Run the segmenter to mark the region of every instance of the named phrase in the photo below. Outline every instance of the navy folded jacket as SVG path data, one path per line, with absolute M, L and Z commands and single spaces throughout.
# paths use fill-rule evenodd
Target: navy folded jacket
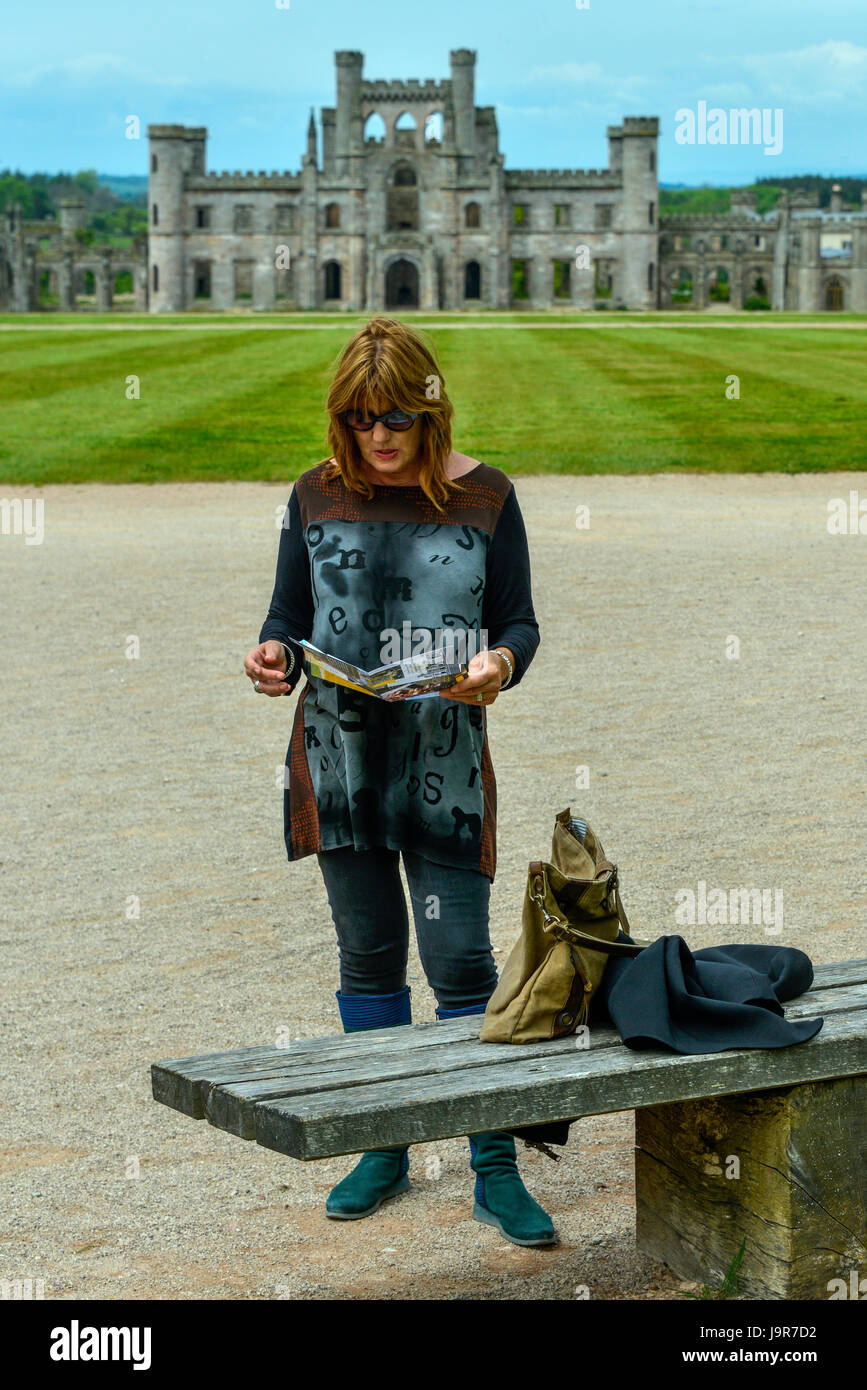
M 786 1020 L 781 1003 L 804 993 L 814 981 L 811 959 L 800 949 L 775 945 L 731 944 L 691 951 L 681 936 L 663 936 L 635 957 L 611 958 L 592 1002 L 589 1019 L 590 1026 L 615 1025 L 625 1045 L 634 1049 L 663 1048 L 690 1055 L 742 1048 L 778 1048 L 809 1040 L 822 1028 L 823 1018 L 795 1021 Z
M 691 951 L 681 936 L 662 936 L 635 957 L 610 958 L 589 1010 L 592 1047 L 592 1027 L 616 1026 L 626 1046 L 636 1050 L 660 1048 L 683 1054 L 697 1054 L 744 1048 L 780 1048 L 809 1040 L 819 1032 L 825 1019 L 786 1020 L 781 1003 L 805 993 L 813 982 L 813 967 L 808 955 L 796 948 L 769 945 L 731 944 Z M 563 1120 L 508 1131 L 530 1143 L 566 1144 L 571 1121 Z M 617 939 L 630 940 L 621 930 Z

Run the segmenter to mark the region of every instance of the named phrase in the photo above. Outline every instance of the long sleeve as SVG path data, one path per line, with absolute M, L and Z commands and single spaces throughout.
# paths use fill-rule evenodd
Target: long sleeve
M 529 551 L 524 523 L 513 484 L 501 509 L 488 551 L 482 613 L 482 627 L 487 631 L 489 649 L 499 645 L 508 647 L 515 655 L 515 673 L 505 688 L 504 693 L 518 684 L 533 658 L 540 641 L 539 628 L 532 601 Z
M 302 660 L 303 650 L 298 643 L 300 638 L 311 639 L 314 614 L 309 558 L 303 535 L 299 506 L 294 487 L 287 507 L 280 536 L 275 583 L 267 616 L 259 635 L 259 642 L 275 639 L 287 646 L 295 656 L 295 667 L 287 681 L 293 690 L 303 674 Z

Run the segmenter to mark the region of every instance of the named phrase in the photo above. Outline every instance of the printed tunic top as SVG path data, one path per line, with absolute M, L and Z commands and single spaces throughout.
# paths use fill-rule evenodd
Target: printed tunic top
M 324 478 L 325 460 L 297 479 L 283 519 L 273 597 L 258 640 L 279 639 L 294 653 L 296 665 L 288 681 L 293 690 L 304 673 L 299 638 L 368 670 L 396 659 L 384 645 L 387 634 L 414 635 L 416 646 L 398 645 L 400 658 L 419 650 L 420 630 L 430 633 L 432 647 L 449 627 L 468 634 L 469 656 L 481 646 L 506 645 L 515 655 L 515 669 L 504 696 L 520 682 L 536 651 L 540 637 L 532 601 L 527 537 L 513 484 L 501 470 L 482 463 L 459 477 L 460 486 L 439 513 L 419 485 L 375 484 L 370 500 L 346 487 L 341 477 Z M 309 675 L 296 705 L 284 781 L 284 837 L 289 861 L 338 847 L 410 849 L 440 864 L 479 870 L 493 881 L 496 867 L 496 784 L 488 745 L 485 706 L 436 697 L 386 702 Z

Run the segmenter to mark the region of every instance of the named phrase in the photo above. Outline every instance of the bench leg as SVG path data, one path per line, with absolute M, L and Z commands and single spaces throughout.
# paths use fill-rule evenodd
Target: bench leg
M 677 1275 L 718 1289 L 744 1238 L 746 1243 L 739 1274 L 738 1295 L 753 1299 L 820 1300 L 830 1299 L 829 1280 L 842 1278 L 849 1289 L 853 1270 L 867 1276 L 867 1075 L 724 1097 L 652 1106 L 636 1110 L 636 1212 L 638 1249 L 663 1262 Z

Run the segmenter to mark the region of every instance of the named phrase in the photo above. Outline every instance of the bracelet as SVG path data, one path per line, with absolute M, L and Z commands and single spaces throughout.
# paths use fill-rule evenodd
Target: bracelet
M 286 654 L 287 666 L 284 679 L 291 675 L 295 667 L 295 659 L 294 654 L 286 644 L 281 642 L 281 644 Z
M 510 682 L 514 673 L 514 669 L 511 661 L 502 648 L 496 648 L 492 650 L 500 656 L 505 662 L 508 669 L 508 675 L 505 681 L 501 683 L 501 690 L 507 687 Z

